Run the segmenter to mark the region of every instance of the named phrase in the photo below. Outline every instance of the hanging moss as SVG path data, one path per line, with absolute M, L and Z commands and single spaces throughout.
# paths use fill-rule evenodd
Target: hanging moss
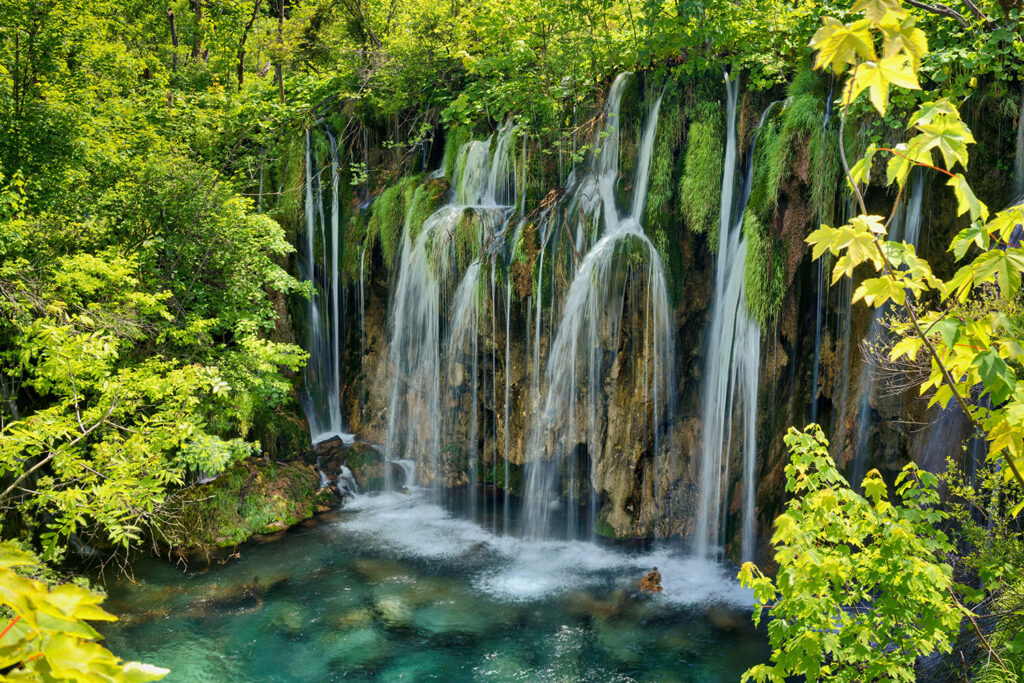
M 303 224 L 305 167 L 305 151 L 304 138 L 300 136 L 293 136 L 284 143 L 277 174 L 280 179 L 281 192 L 276 217 L 281 224 L 297 229 Z
M 344 233 L 344 246 L 341 258 L 341 272 L 342 282 L 347 285 L 358 280 L 360 267 L 360 258 L 364 256 L 364 246 L 366 242 L 367 220 L 367 213 L 356 207 L 346 219 Z
M 744 275 L 745 298 L 748 311 L 751 316 L 762 328 L 775 318 L 780 310 L 785 293 L 785 264 L 776 248 L 775 240 L 766 231 L 761 222 L 753 212 L 749 211 L 744 214 L 743 229 L 747 250 Z
M 834 126 L 829 126 L 821 136 L 811 136 L 809 148 L 811 171 L 811 190 L 810 195 L 811 205 L 816 211 L 821 222 L 831 223 L 835 218 L 835 209 L 837 193 L 842 177 L 842 171 L 839 153 L 839 140 L 838 129 Z
M 476 257 L 480 249 L 481 218 L 474 210 L 467 209 L 462 215 L 456 226 L 454 234 L 451 238 L 454 242 L 454 262 L 458 272 L 462 273 Z
M 682 137 L 683 117 L 674 90 L 664 96 L 653 150 L 649 178 L 649 187 L 645 210 L 644 223 L 648 235 L 654 240 L 658 241 L 657 235 L 667 234 L 672 216 L 672 203 L 675 187 L 674 178 L 676 151 Z M 662 257 L 666 259 L 666 254 L 662 252 Z
M 525 225 L 519 242 L 513 249 L 509 276 L 513 284 L 517 298 L 524 299 L 532 293 L 534 285 L 534 265 L 539 254 L 539 243 L 536 222 L 530 221 Z
M 698 104 L 688 131 L 684 170 L 679 183 L 679 198 L 681 212 L 689 229 L 699 234 L 707 234 L 711 249 L 717 252 L 718 240 L 719 203 L 716 199 L 720 198 L 724 149 L 724 134 L 719 107 L 709 101 Z
M 410 201 L 411 205 L 407 216 L 409 235 L 410 240 L 415 241 L 426 219 L 439 208 L 449 188 L 447 181 L 442 178 L 431 178 L 422 184 L 415 186 Z
M 451 181 L 455 168 L 460 148 L 472 139 L 472 129 L 467 126 L 455 126 L 446 131 L 444 157 L 444 169 L 445 177 Z
M 408 178 L 404 178 L 398 182 L 388 187 L 373 201 L 367 226 L 364 244 L 367 250 L 379 246 L 385 266 L 389 271 L 393 266 L 400 234 L 404 222 L 405 206 L 404 196 L 405 188 Z

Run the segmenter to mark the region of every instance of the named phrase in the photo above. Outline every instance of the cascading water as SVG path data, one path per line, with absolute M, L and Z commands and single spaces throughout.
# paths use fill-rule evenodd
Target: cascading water
M 314 285 L 306 307 L 308 336 L 306 346 L 310 356 L 304 371 L 304 384 L 300 397 L 310 428 L 313 444 L 336 436 L 350 442 L 353 436 L 344 432 L 340 402 L 340 357 L 341 315 L 339 261 L 340 238 L 339 229 L 339 167 L 337 143 L 330 131 L 326 132 L 330 145 L 330 166 L 320 171 L 316 170 L 311 145 L 311 133 L 307 130 L 305 138 L 306 181 L 305 186 L 305 242 L 299 262 L 300 274 Z M 330 173 L 329 217 L 324 215 L 324 185 L 321 174 L 325 171 Z
M 740 195 L 736 196 L 737 173 L 736 106 L 739 83 L 726 76 L 727 108 L 727 131 L 720 213 L 719 242 L 702 392 L 702 410 L 703 428 L 699 495 L 694 542 L 695 553 L 700 557 L 710 557 L 717 552 L 721 539 L 728 501 L 725 491 L 729 481 L 729 464 L 732 448 L 734 419 L 738 414 L 743 426 L 742 454 L 742 518 L 741 557 L 745 560 L 752 559 L 754 548 L 754 479 L 756 459 L 756 433 L 758 382 L 760 367 L 760 329 L 747 313 L 744 286 L 744 271 L 747 247 L 743 234 L 743 218 L 752 180 L 754 149 L 752 145 Z M 762 115 L 761 124 L 772 109 L 770 106 Z
M 429 466 L 416 469 L 422 480 L 439 488 L 460 482 L 445 480 L 449 474 L 442 460 L 442 436 L 449 437 L 462 416 L 441 399 L 450 397 L 456 406 L 465 379 L 471 384 L 472 414 L 463 453 L 469 462 L 470 495 L 475 495 L 476 459 L 479 433 L 478 406 L 478 316 L 477 285 L 482 250 L 492 247 L 514 204 L 514 185 L 511 179 L 509 147 L 515 130 L 507 126 L 498 133 L 492 156 L 489 141 L 471 141 L 462 147 L 454 170 L 450 202 L 428 217 L 414 238 L 411 221 L 416 206 L 410 207 L 406 215 L 391 318 L 389 358 L 390 386 L 385 457 L 389 460 L 414 459 Z M 458 273 L 458 249 L 468 247 L 475 259 L 463 274 Z M 449 299 L 453 305 L 448 333 L 442 336 L 442 313 L 449 313 Z M 442 338 L 447 352 L 442 363 Z
M 1014 170 L 1013 183 L 1011 196 L 1013 200 L 1024 200 L 1024 91 L 1022 91 L 1021 100 L 1021 106 L 1018 118 L 1016 141 L 1015 163 Z
M 658 453 L 660 424 L 673 394 L 673 347 L 666 281 L 660 256 L 639 224 L 646 199 L 648 177 L 661 100 L 659 95 L 646 121 L 638 151 L 631 205 L 627 214 L 621 216 L 615 202 L 615 187 L 618 177 L 619 112 L 628 74 L 619 75 L 611 89 L 605 111 L 606 123 L 594 145 L 600 150 L 588 169 L 574 169 L 569 181 L 576 186 L 566 212 L 575 223 L 575 251 L 582 252 L 589 227 L 603 223 L 602 236 L 586 253 L 575 272 L 549 352 L 545 373 L 547 389 L 541 411 L 535 414 L 527 449 L 528 468 L 525 499 L 527 535 L 544 538 L 552 533 L 551 512 L 564 504 L 568 538 L 580 536 L 578 511 L 585 502 L 591 515 L 588 533 L 593 535 L 595 504 L 592 472 L 581 470 L 581 462 L 595 462 L 601 453 L 606 371 L 616 361 L 630 274 L 629 260 L 632 254 L 646 262 L 643 351 L 648 362 L 641 380 L 648 410 L 644 411 L 646 437 Z M 539 387 L 540 306 L 541 292 L 538 282 L 534 356 L 534 387 Z
M 818 419 L 819 397 L 819 380 L 821 357 L 822 327 L 827 325 L 827 292 L 827 284 L 826 263 L 825 259 L 819 259 L 817 266 L 814 354 L 810 400 L 811 410 L 811 422 L 816 423 Z M 834 78 L 830 85 L 829 92 L 827 97 L 821 132 L 821 143 L 824 147 L 826 133 L 831 116 Z M 825 218 L 819 209 L 818 222 L 822 223 Z
M 859 487 L 864 476 L 868 459 L 869 434 L 872 410 L 871 402 L 875 392 L 878 376 L 869 359 L 865 359 L 861 371 L 859 385 L 858 423 L 854 456 L 850 471 L 851 485 Z M 897 215 L 893 218 L 892 240 L 905 242 L 916 247 L 919 239 L 922 222 L 922 207 L 925 183 L 923 174 L 915 172 L 910 181 L 910 191 L 905 205 L 897 206 Z M 881 342 L 884 334 L 884 319 L 889 309 L 887 305 L 874 310 L 868 333 L 864 343 L 867 349 L 873 349 Z

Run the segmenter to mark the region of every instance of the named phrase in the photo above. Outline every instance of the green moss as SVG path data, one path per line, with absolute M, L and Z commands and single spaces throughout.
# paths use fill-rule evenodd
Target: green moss
M 649 175 L 649 187 L 644 216 L 644 225 L 649 236 L 654 240 L 658 234 L 668 232 L 672 215 L 672 201 L 675 194 L 676 184 L 674 179 L 676 151 L 682 137 L 683 117 L 674 92 L 665 95 L 655 138 Z
M 443 179 L 428 179 L 425 183 L 416 186 L 412 194 L 411 203 L 407 216 L 407 225 L 410 240 L 415 241 L 426 219 L 440 207 L 449 188 L 448 183 Z
M 523 485 L 523 466 L 508 462 L 508 480 L 506 489 L 506 477 L 505 470 L 506 464 L 503 458 L 497 457 L 494 462 L 486 463 L 483 475 L 484 481 L 515 495 L 520 495 L 524 494 Z
M 464 145 L 472 139 L 472 129 L 467 126 L 456 126 L 446 130 L 444 158 L 444 172 L 447 179 L 451 180 L 456 166 L 459 150 Z
M 775 240 L 767 234 L 763 225 L 753 212 L 747 211 L 744 216 L 743 229 L 747 249 L 744 274 L 745 298 L 748 311 L 752 318 L 765 328 L 777 315 L 785 295 L 785 268 L 783 260 L 777 250 Z
M 481 236 L 480 217 L 473 210 L 465 210 L 456 226 L 455 231 L 452 237 L 454 249 L 455 265 L 459 273 L 464 272 L 469 265 L 479 254 L 481 245 Z
M 373 202 L 366 228 L 364 244 L 368 250 L 379 246 L 385 266 L 389 271 L 393 267 L 407 212 L 419 180 L 419 176 L 408 176 L 387 187 Z
M 531 295 L 534 287 L 534 266 L 539 254 L 539 241 L 536 223 L 530 220 L 524 227 L 519 242 L 513 247 L 511 263 L 509 270 L 509 277 L 513 283 L 515 296 L 522 300 Z
M 364 246 L 366 242 L 368 214 L 356 207 L 346 219 L 344 229 L 344 247 L 342 251 L 341 263 L 342 279 L 345 284 L 350 284 L 358 280 L 360 269 L 360 258 L 368 258 L 364 253 Z
M 304 136 L 294 136 L 284 142 L 276 174 L 280 179 L 282 193 L 280 197 L 277 211 L 275 216 L 281 224 L 296 229 L 303 224 L 305 169 L 305 157 Z
M 839 154 L 839 137 L 837 127 L 831 126 L 819 136 L 811 136 L 809 148 L 811 171 L 811 190 L 810 195 L 811 205 L 817 212 L 820 222 L 831 223 L 834 219 L 837 193 L 842 177 L 841 161 Z
M 302 464 L 279 465 L 274 463 L 267 464 L 257 459 L 249 459 L 224 472 L 212 482 L 179 491 L 169 503 L 169 517 L 179 523 L 168 524 L 165 540 L 169 545 L 186 551 L 238 545 L 256 534 L 280 531 L 314 515 L 318 500 L 319 479 L 311 466 Z
M 706 234 L 712 250 L 718 251 L 719 203 L 715 199 L 720 198 L 724 149 L 724 131 L 719 107 L 710 102 L 703 102 L 696 107 L 694 117 L 688 129 L 684 168 L 679 184 L 680 209 L 689 229 L 699 234 Z

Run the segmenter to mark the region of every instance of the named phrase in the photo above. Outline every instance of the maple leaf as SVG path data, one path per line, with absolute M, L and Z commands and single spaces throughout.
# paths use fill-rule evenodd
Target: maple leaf
M 852 11 L 857 12 L 863 11 L 867 19 L 876 24 L 880 23 L 887 15 L 892 17 L 901 18 L 906 16 L 906 12 L 901 6 L 898 0 L 858 0 L 852 8 Z
M 903 55 L 898 55 L 891 57 L 883 58 L 877 62 L 871 61 L 858 65 L 853 76 L 847 84 L 844 100 L 852 103 L 866 88 L 869 92 L 869 98 L 880 115 L 885 116 L 889 99 L 889 87 L 893 85 L 908 89 L 920 90 L 920 86 L 915 73 L 911 67 L 909 58 Z
M 855 64 L 858 57 L 864 60 L 874 60 L 876 55 L 870 30 L 870 21 L 862 20 L 848 25 L 830 17 L 824 17 L 824 25 L 815 33 L 810 45 L 817 50 L 814 68 L 821 69 L 830 66 L 836 74 L 841 73 L 848 64 Z

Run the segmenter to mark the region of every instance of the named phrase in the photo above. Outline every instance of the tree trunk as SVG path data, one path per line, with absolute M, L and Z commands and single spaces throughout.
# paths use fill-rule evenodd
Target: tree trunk
M 191 5 L 196 19 L 196 31 L 191 50 L 191 57 L 193 61 L 199 61 L 202 56 L 202 31 L 203 9 L 203 0 L 190 0 Z
M 262 0 L 255 0 L 252 14 L 248 21 L 245 25 L 237 53 L 238 60 L 237 67 L 237 74 L 238 88 L 240 91 L 244 83 L 245 49 L 245 45 L 250 32 L 258 15 Z
M 172 71 L 176 71 L 178 66 L 178 50 L 179 44 L 176 29 L 176 18 L 173 10 L 167 8 L 166 13 L 168 18 L 173 51 L 172 62 Z

